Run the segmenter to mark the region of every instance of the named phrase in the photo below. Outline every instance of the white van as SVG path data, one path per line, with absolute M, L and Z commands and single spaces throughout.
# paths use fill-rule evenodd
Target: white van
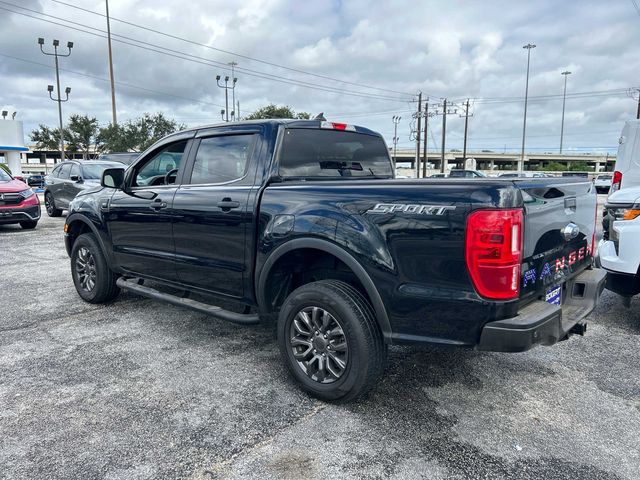
M 640 120 L 630 120 L 625 122 L 619 142 L 617 157 L 614 170 L 611 188 L 609 193 L 612 194 L 619 189 L 635 186 L 640 186 Z

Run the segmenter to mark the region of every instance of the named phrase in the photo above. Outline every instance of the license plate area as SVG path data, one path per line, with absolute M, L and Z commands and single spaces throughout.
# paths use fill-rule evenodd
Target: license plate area
M 545 302 L 556 305 L 561 305 L 562 301 L 562 286 L 555 286 L 548 289 L 545 294 Z

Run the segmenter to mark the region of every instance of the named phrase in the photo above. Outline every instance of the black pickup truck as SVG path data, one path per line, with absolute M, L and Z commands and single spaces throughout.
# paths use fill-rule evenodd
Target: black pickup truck
M 604 273 L 591 268 L 595 229 L 596 193 L 591 183 L 578 178 L 464 179 L 397 180 L 382 136 L 365 128 L 318 120 L 266 120 L 195 128 L 167 136 L 147 150 L 127 169 L 106 169 L 100 188 L 80 193 L 72 203 L 64 228 L 73 279 L 80 297 L 91 303 L 111 301 L 122 288 L 241 324 L 274 321 L 283 360 L 303 389 L 324 400 L 347 401 L 371 387 L 384 370 L 387 344 L 434 344 L 507 352 L 524 351 L 537 344 L 550 345 L 586 330 L 582 319 L 593 309 L 604 286 Z

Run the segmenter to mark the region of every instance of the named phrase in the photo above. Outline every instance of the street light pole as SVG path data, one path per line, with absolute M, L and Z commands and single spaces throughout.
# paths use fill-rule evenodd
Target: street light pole
M 397 162 L 397 144 L 398 142 L 397 129 L 401 119 L 401 116 L 393 115 L 392 120 L 394 124 L 394 132 L 393 143 L 394 147 L 393 160 L 394 170 Z
M 565 108 L 566 99 L 567 79 L 568 75 L 573 72 L 568 71 L 564 71 L 560 73 L 564 76 L 564 84 L 563 99 L 562 112 L 561 129 L 560 146 L 559 153 L 562 154 L 563 146 L 563 132 L 564 128 Z
M 232 90 L 232 120 L 236 120 L 237 118 L 236 106 L 235 93 L 235 81 Z M 231 78 L 235 78 L 235 73 L 234 68 L 238 65 L 237 62 L 233 61 L 228 63 L 231 67 Z
M 225 120 L 227 122 L 229 122 L 229 106 L 228 91 L 231 90 L 233 91 L 235 89 L 237 78 L 232 77 L 232 86 L 228 85 L 230 78 L 229 76 L 225 76 L 224 81 L 224 85 L 221 85 L 220 81 L 221 77 L 220 75 L 216 75 L 217 86 L 225 90 L 225 113 L 226 111 Z M 234 108 L 233 104 L 231 108 Z
M 56 81 L 57 89 L 57 97 L 53 98 L 53 85 L 48 85 L 47 89 L 49 93 L 50 99 L 58 103 L 59 125 L 61 162 L 65 160 L 64 143 L 64 135 L 61 103 L 68 101 L 71 88 L 66 86 L 65 90 L 66 98 L 63 100 L 61 96 L 59 70 L 59 64 L 58 57 L 66 57 L 70 56 L 73 46 L 73 42 L 67 42 L 68 53 L 63 54 L 58 53 L 59 40 L 54 39 L 52 43 L 54 48 L 54 52 L 45 52 L 44 47 L 44 38 L 41 37 L 37 39 L 42 53 L 48 56 L 54 56 L 55 60 Z
M 527 106 L 528 98 L 529 70 L 530 72 L 530 59 L 531 49 L 536 48 L 536 44 L 527 44 L 522 47 L 527 50 L 527 66 L 526 75 L 525 98 L 524 110 L 523 129 L 522 140 L 521 159 L 519 167 L 519 171 L 524 170 L 525 140 L 526 132 Z

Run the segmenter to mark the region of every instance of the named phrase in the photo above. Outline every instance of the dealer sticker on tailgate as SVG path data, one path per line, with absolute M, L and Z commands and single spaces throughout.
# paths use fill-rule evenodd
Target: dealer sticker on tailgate
M 547 290 L 545 297 L 545 301 L 548 303 L 557 305 L 561 305 L 561 298 L 562 288 L 561 286 L 557 286 Z

